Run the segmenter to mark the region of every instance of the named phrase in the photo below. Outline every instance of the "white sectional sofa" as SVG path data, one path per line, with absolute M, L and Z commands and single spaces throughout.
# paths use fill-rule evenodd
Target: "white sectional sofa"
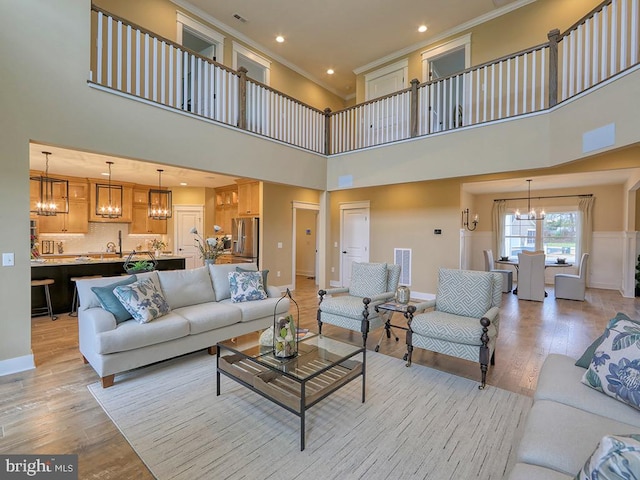
M 551 354 L 546 358 L 540 373 L 533 406 L 529 414 L 522 439 L 517 452 L 517 463 L 510 474 L 509 480 L 569 480 L 575 477 L 605 435 L 617 435 L 640 434 L 640 411 L 581 383 L 585 369 L 574 365 L 575 359 L 563 355 Z
M 139 323 L 132 319 L 117 323 L 114 314 L 103 308 L 99 299 L 91 288 L 108 286 L 127 277 L 113 277 L 79 280 L 77 284 L 80 305 L 78 313 L 79 335 L 79 347 L 85 362 L 91 364 L 100 377 L 104 388 L 113 385 L 115 374 L 208 347 L 211 354 L 217 342 L 266 328 L 272 324 L 276 304 L 281 296 L 279 288 L 267 286 L 268 299 L 235 303 L 230 298 L 228 272 L 236 272 L 236 267 L 255 270 L 255 266 L 244 264 L 224 264 L 206 266 L 190 270 L 156 271 L 137 275 L 137 280 L 152 279 L 164 296 L 171 309 L 169 313 L 146 323 Z M 288 313 L 289 301 L 286 297 L 277 304 L 277 314 Z

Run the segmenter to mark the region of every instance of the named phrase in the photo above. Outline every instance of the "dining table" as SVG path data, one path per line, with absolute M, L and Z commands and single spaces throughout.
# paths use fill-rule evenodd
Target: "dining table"
M 502 257 L 493 262 L 497 264 L 508 265 L 514 266 L 517 274 L 519 270 L 518 258 L 508 257 L 506 260 Z M 556 260 L 545 260 L 545 268 L 568 267 L 572 267 L 574 263 L 565 261 L 563 262 L 559 262 Z M 517 284 L 511 293 L 517 295 Z M 545 290 L 545 297 L 547 296 L 547 292 Z

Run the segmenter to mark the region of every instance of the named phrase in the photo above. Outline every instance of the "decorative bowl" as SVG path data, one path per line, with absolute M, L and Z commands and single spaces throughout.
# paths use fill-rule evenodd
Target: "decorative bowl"
M 560 264 L 564 264 L 566 263 L 566 259 L 564 258 L 557 258 L 556 263 Z
M 501 261 L 508 261 L 509 259 L 509 257 L 507 256 L 501 256 L 499 257 Z

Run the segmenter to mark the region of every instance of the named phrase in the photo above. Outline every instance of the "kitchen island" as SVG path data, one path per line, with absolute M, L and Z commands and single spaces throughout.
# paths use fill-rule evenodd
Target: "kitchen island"
M 70 279 L 76 277 L 99 275 L 106 277 L 126 275 L 123 266 L 127 256 L 123 258 L 118 257 L 96 258 L 88 257 L 66 258 L 49 258 L 31 262 L 31 280 L 37 280 L 49 278 L 56 282 L 50 287 L 52 306 L 55 314 L 70 313 L 73 298 L 74 284 Z M 157 263 L 156 270 L 172 270 L 185 268 L 185 258 L 180 256 L 162 256 L 156 258 Z M 46 305 L 43 288 L 32 288 L 31 295 L 31 309 Z

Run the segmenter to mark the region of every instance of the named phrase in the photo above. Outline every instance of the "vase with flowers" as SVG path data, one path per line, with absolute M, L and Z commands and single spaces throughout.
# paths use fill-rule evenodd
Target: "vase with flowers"
M 151 242 L 151 248 L 154 252 L 156 257 L 158 257 L 161 255 L 162 251 L 166 246 L 167 248 L 167 243 L 161 240 L 156 239 L 154 238 Z
M 205 239 L 200 235 L 194 226 L 190 231 L 191 234 L 196 235 L 194 239 L 198 248 L 201 257 L 204 261 L 205 264 L 213 264 L 216 260 L 224 252 L 224 240 L 220 237 L 209 237 Z M 214 232 L 217 233 L 221 231 L 221 227 L 214 225 Z

